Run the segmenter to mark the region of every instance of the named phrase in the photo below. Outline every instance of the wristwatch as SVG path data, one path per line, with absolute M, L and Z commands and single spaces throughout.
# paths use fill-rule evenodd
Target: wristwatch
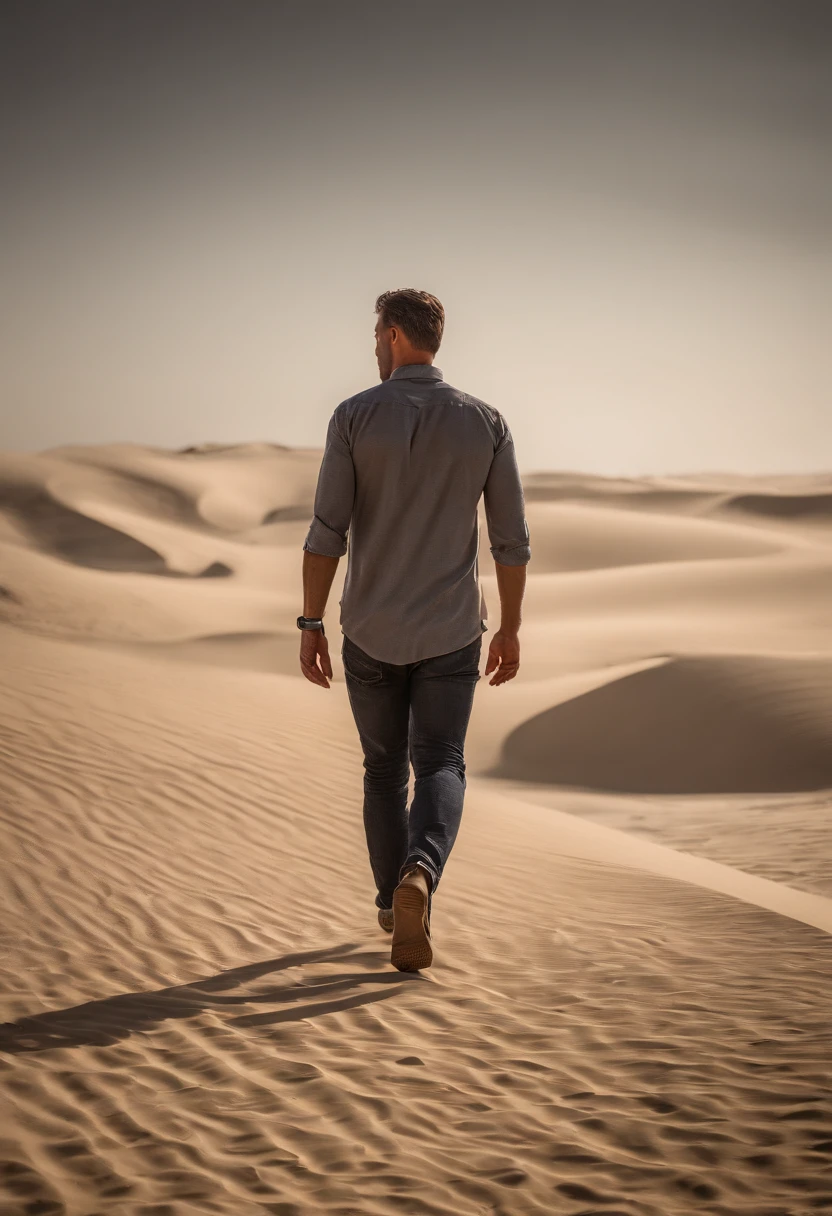
M 325 637 L 324 621 L 320 618 L 306 617 L 302 615 L 297 618 L 297 627 L 303 630 L 319 630 Z

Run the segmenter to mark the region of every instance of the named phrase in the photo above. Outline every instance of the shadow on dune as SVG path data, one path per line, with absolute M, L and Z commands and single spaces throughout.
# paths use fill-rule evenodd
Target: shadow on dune
M 738 515 L 742 522 L 755 515 L 767 520 L 832 522 L 832 493 L 822 490 L 814 492 L 792 493 L 771 490 L 759 492 L 729 492 L 723 487 L 672 488 L 652 486 L 637 479 L 632 480 L 584 476 L 572 476 L 542 473 L 525 475 L 524 494 L 527 503 L 546 502 L 579 502 L 602 506 L 678 515 L 711 517 L 712 512 Z
M 190 445 L 175 450 L 176 455 L 197 455 L 244 454 L 253 448 L 271 450 L 282 452 L 289 452 L 293 450 L 290 446 L 269 442 L 250 444 L 225 444 L 213 442 L 206 442 L 198 444 Z
M 310 504 L 295 504 L 273 509 L 266 514 L 261 521 L 261 526 L 286 522 L 310 522 L 314 512 L 314 506 Z
M 483 775 L 592 789 L 645 794 L 703 794 L 785 792 L 825 789 L 832 785 L 832 699 L 827 692 L 832 682 L 832 663 L 818 659 L 780 658 L 767 656 L 709 655 L 681 657 L 627 676 L 539 713 L 516 728 L 506 739 L 497 765 Z
M 805 519 L 827 522 L 832 522 L 832 493 L 796 494 L 769 493 L 736 495 L 721 504 L 723 510 L 733 510 L 761 515 L 767 518 L 788 520 Z
M 280 958 L 242 966 L 199 981 L 150 992 L 128 993 L 93 1001 L 64 1010 L 52 1011 L 19 1019 L 12 1023 L 0 1024 L 0 1053 L 14 1054 L 83 1046 L 107 1046 L 126 1039 L 135 1032 L 148 1031 L 168 1020 L 193 1017 L 206 1008 L 234 1010 L 242 1006 L 263 1004 L 286 1006 L 280 1009 L 233 1018 L 231 1025 L 263 1026 L 301 1020 L 390 998 L 400 983 L 419 981 L 418 975 L 386 970 L 340 972 L 302 983 L 295 982 L 249 993 L 229 994 L 229 990 L 268 975 L 294 967 L 330 961 L 361 962 L 390 960 L 388 952 L 358 951 L 352 942 L 332 948 L 293 953 Z M 361 985 L 385 985 L 389 991 L 361 993 Z
M 0 508 L 5 507 L 18 526 L 40 550 L 60 559 L 82 567 L 111 571 L 138 573 L 177 578 L 228 577 L 233 571 L 224 563 L 214 562 L 195 575 L 170 569 L 161 554 L 128 534 L 64 505 L 44 491 L 30 492 L 24 495 L 18 494 L 9 501 L 0 500 Z

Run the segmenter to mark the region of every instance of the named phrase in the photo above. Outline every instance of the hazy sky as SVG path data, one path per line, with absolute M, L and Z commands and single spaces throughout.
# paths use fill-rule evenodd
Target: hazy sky
M 631 474 L 719 469 L 776 472 L 832 470 L 830 379 L 830 6 L 821 0 L 572 0 L 568 3 L 296 2 L 253 0 L 5 0 L 0 41 L 2 224 L 0 231 L 0 447 L 35 450 L 67 443 L 131 441 L 174 447 L 202 441 L 265 441 L 320 447 L 335 404 L 379 379 L 373 352 L 374 300 L 387 288 L 413 286 L 437 293 L 447 309 L 446 338 L 436 360 L 448 380 L 496 405 L 510 421 L 522 471 L 548 468 Z

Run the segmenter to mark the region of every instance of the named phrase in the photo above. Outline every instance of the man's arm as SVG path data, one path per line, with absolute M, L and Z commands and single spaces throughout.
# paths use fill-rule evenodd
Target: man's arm
M 525 566 L 531 559 L 530 539 L 525 513 L 524 496 L 511 431 L 503 419 L 503 435 L 495 452 L 484 488 L 484 501 L 491 552 L 495 562 L 505 566 Z
M 303 615 L 312 618 L 323 618 L 324 616 L 329 594 L 337 569 L 339 558 L 326 556 L 304 550 L 302 574 L 303 578 Z
M 337 408 L 329 420 L 324 454 L 318 477 L 314 506 L 314 517 L 303 546 L 304 551 L 339 558 L 347 552 L 347 536 L 353 510 L 355 494 L 355 472 L 350 447 L 341 433 L 339 413 Z
M 507 566 L 497 562 L 496 569 L 497 583 L 501 609 L 500 631 L 509 634 L 518 634 L 521 623 L 521 607 L 526 585 L 526 564 Z
M 521 608 L 526 582 L 526 567 L 531 557 L 529 530 L 525 516 L 524 496 L 511 431 L 503 418 L 503 434 L 496 450 L 484 489 L 484 501 L 491 552 L 495 562 L 501 609 L 501 621 L 499 629 L 492 639 L 485 671 L 486 676 L 499 667 L 490 683 L 501 684 L 514 677 L 519 669 L 519 630 L 521 622 Z
M 353 510 L 355 493 L 355 475 L 351 452 L 340 430 L 337 408 L 329 422 L 324 455 L 318 477 L 314 506 L 314 516 L 303 546 L 303 616 L 324 618 L 328 598 L 339 560 L 347 552 L 347 537 Z M 304 630 L 301 636 L 301 667 L 305 676 L 312 682 L 328 688 L 333 674 L 326 637 L 319 631 Z

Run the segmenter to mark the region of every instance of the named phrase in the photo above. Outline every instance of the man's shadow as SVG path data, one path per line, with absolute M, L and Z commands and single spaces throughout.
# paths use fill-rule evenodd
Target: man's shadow
M 420 974 L 373 970 L 345 971 L 300 983 L 286 984 L 248 994 L 228 995 L 228 990 L 269 974 L 298 966 L 336 960 L 363 962 L 389 960 L 388 952 L 362 951 L 353 942 L 329 948 L 289 954 L 277 959 L 248 964 L 195 982 L 154 991 L 123 994 L 89 1002 L 70 1008 L 24 1017 L 15 1022 L 0 1024 L 0 1052 L 13 1054 L 79 1046 L 107 1046 L 125 1039 L 137 1031 L 146 1031 L 167 1020 L 191 1017 L 207 1008 L 219 1009 L 257 1003 L 280 1004 L 287 1008 L 231 1018 L 231 1026 L 266 1026 L 308 1018 L 386 999 L 394 994 L 396 985 L 420 980 Z M 364 984 L 387 985 L 388 991 L 365 993 L 353 990 Z

